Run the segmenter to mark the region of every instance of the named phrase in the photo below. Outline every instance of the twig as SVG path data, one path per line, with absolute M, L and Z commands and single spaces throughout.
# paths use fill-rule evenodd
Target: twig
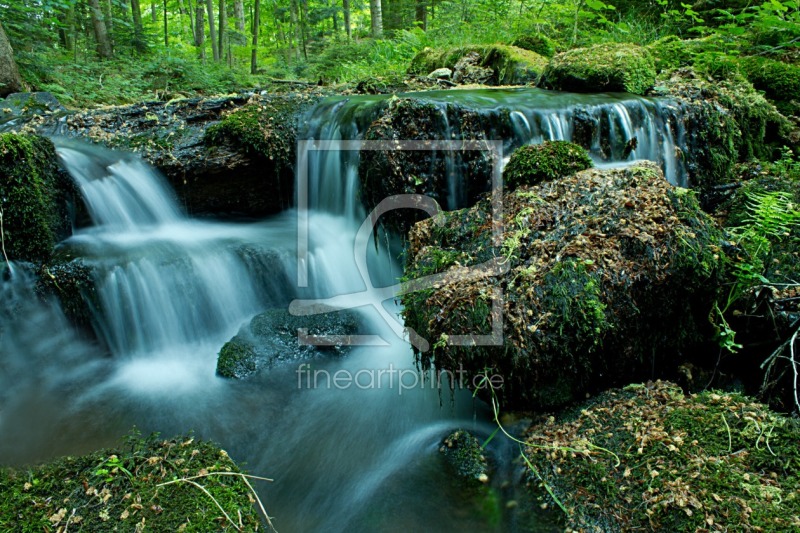
M 720 413 L 720 415 L 724 423 L 727 430 L 729 442 L 729 448 L 728 452 L 729 454 L 732 450 L 732 437 L 730 428 L 728 423 L 724 415 L 724 413 Z
M 791 339 L 790 346 L 791 363 L 794 375 L 794 381 L 793 386 L 794 398 L 796 407 L 800 410 L 800 401 L 798 397 L 798 369 L 797 364 L 795 360 L 794 345 L 800 329 L 796 329 Z
M 0 246 L 2 249 L 3 256 L 10 270 L 11 267 L 10 262 L 6 253 L 5 246 L 4 232 L 3 221 L 3 209 L 0 205 Z
M 158 486 L 166 485 L 174 483 L 185 482 L 190 484 L 196 487 L 206 494 L 210 498 L 223 514 L 228 522 L 238 531 L 242 531 L 231 518 L 214 496 L 204 487 L 198 483 L 194 481 L 184 478 L 157 485 Z
M 269 478 L 257 476 L 234 472 L 209 472 L 211 473 L 202 474 L 185 478 L 178 479 L 156 485 L 159 487 L 182 482 L 190 483 L 200 488 L 210 496 L 225 515 L 229 522 L 236 527 L 234 523 L 211 494 L 200 485 L 192 480 L 214 476 L 232 476 L 241 477 L 244 482 L 252 493 L 270 529 L 273 533 L 277 532 L 264 506 L 257 493 L 248 480 L 247 478 L 271 482 L 275 480 Z M 238 527 L 237 530 L 242 531 Z

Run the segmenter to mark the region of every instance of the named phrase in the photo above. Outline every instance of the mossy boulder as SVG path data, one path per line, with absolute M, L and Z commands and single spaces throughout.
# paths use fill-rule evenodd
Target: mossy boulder
M 770 159 L 780 146 L 789 143 L 790 124 L 784 116 L 746 81 L 710 81 L 699 76 L 692 69 L 679 69 L 674 71 L 668 80 L 663 80 L 653 92 L 654 95 L 672 98 L 681 108 L 685 134 L 684 144 L 685 150 L 680 154 L 685 160 L 691 186 L 700 190 L 704 197 L 716 186 L 727 183 L 734 179 L 734 168 L 737 161 L 747 161 L 753 158 Z
M 724 52 L 724 44 L 719 37 L 713 36 L 695 39 L 682 39 L 675 35 L 668 35 L 647 45 L 648 49 L 653 57 L 657 73 L 670 71 L 675 69 L 695 66 L 699 54 L 715 54 Z
M 500 242 L 494 238 L 491 202 L 487 198 L 469 209 L 444 213 L 415 225 L 410 234 L 404 278 L 409 283 L 434 273 L 440 276 L 427 288 L 415 289 L 409 284 L 403 297 L 405 324 L 435 348 L 416 355 L 422 366 L 478 374 L 488 368 L 505 377 L 501 400 L 516 407 L 531 409 L 563 405 L 591 391 L 659 369 L 677 367 L 674 350 L 685 349 L 707 334 L 708 304 L 716 294 L 720 233 L 689 190 L 670 187 L 657 165 L 645 162 L 626 169 L 588 170 L 551 182 L 520 188 L 503 196 L 503 232 Z M 502 325 L 502 341 L 474 346 L 451 345 L 448 340 L 455 335 L 497 336 L 496 325 Z M 475 275 L 471 268 L 480 265 L 496 275 Z
M 155 434 L 145 438 L 134 435 L 115 448 L 102 450 L 77 457 L 67 457 L 25 470 L 0 469 L 0 531 L 54 531 L 79 530 L 96 532 L 129 531 L 173 531 L 202 532 L 260 530 L 263 525 L 253 503 L 253 495 L 241 471 L 224 450 L 210 442 L 196 440 L 190 436 L 163 440 Z
M 656 74 L 653 57 L 646 48 L 627 43 L 607 43 L 572 50 L 558 54 L 551 59 L 542 75 L 541 85 L 553 89 L 578 92 L 602 92 L 606 91 L 625 92 L 643 95 L 655 84 Z
M 361 330 L 357 313 L 320 306 L 314 315 L 302 316 L 294 316 L 285 309 L 272 309 L 257 315 L 223 346 L 218 356 L 217 375 L 227 378 L 245 378 L 264 368 L 283 362 L 303 361 L 324 355 L 342 356 L 348 352 L 350 346 L 325 342 L 325 337 L 354 335 Z M 301 343 L 298 330 L 304 328 L 305 334 L 318 339 L 309 339 L 308 343 Z
M 536 53 L 543 57 L 550 58 L 557 52 L 557 44 L 551 39 L 545 35 L 541 34 L 526 34 L 517 37 L 511 44 L 516 47 Z
M 488 464 L 481 444 L 476 437 L 464 430 L 459 429 L 444 438 L 439 450 L 459 477 L 472 482 L 476 481 L 485 483 L 489 481 L 488 472 Z
M 583 407 L 573 419 L 552 419 L 529 428 L 525 454 L 537 472 L 529 472 L 530 483 L 544 499 L 551 500 L 550 492 L 565 506 L 565 528 L 575 531 L 702 531 L 715 530 L 768 531 L 796 531 L 800 526 L 800 448 L 800 423 L 780 415 L 740 394 L 710 391 L 688 397 L 675 385 L 661 381 L 611 391 Z
M 756 89 L 764 91 L 766 96 L 775 103 L 777 108 L 786 115 L 800 115 L 800 66 L 784 62 L 761 57 L 748 57 L 741 60 L 742 67 L 748 79 Z
M 61 302 L 61 308 L 72 323 L 82 328 L 88 329 L 92 326 L 94 319 L 94 312 L 100 307 L 92 268 L 81 259 L 58 258 L 58 256 L 41 267 L 38 273 L 37 290 L 43 297 L 54 296 Z
M 499 44 L 492 45 L 475 45 L 446 50 L 438 50 L 426 47 L 413 58 L 408 73 L 420 76 L 425 76 L 438 68 L 448 68 L 455 71 L 454 76 L 458 74 L 457 64 L 465 57 L 475 57 L 474 61 L 470 61 L 471 66 L 488 69 L 490 77 L 485 81 L 491 85 L 518 85 L 535 81 L 547 65 L 547 59 L 539 54 L 518 47 Z
M 504 185 L 512 190 L 522 185 L 535 185 L 543 181 L 555 179 L 575 173 L 592 167 L 593 163 L 587 151 L 580 146 L 568 141 L 546 141 L 541 144 L 523 146 L 513 152 L 503 172 Z
M 2 215 L 3 245 L 8 258 L 38 263 L 42 263 L 51 257 L 55 243 L 69 234 L 71 223 L 67 206 L 74 189 L 70 180 L 59 168 L 53 144 L 42 136 L 7 134 L 0 134 L 0 208 Z

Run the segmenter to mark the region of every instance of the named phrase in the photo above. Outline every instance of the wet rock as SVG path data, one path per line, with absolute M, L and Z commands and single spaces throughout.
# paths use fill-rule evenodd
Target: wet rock
M 35 117 L 20 128 L 25 131 L 76 137 L 137 153 L 160 170 L 168 179 L 188 212 L 193 215 L 242 216 L 256 217 L 279 211 L 292 204 L 296 138 L 300 118 L 320 97 L 321 93 L 315 92 L 266 95 L 246 94 L 204 99 L 188 99 L 166 102 L 153 102 L 72 113 L 63 123 L 51 117 Z
M 518 148 L 512 155 L 503 171 L 503 178 L 505 186 L 512 190 L 523 185 L 535 185 L 542 181 L 564 177 L 592 167 L 593 163 L 587 151 L 579 145 L 566 141 L 547 141 L 537 145 L 529 145 Z
M 473 482 L 485 483 L 489 481 L 488 470 L 488 464 L 484 452 L 478 439 L 466 431 L 459 429 L 444 438 L 439 450 L 456 473 L 460 477 Z
M 37 292 L 44 297 L 55 296 L 60 302 L 65 315 L 72 323 L 82 329 L 87 330 L 91 329 L 94 321 L 94 312 L 100 307 L 95 285 L 94 272 L 82 259 L 54 258 L 51 262 L 41 267 L 38 273 Z
M 548 60 L 538 54 L 513 46 L 497 44 L 493 45 L 477 45 L 445 50 L 437 50 L 426 48 L 414 57 L 408 73 L 423 76 L 440 68 L 448 68 L 454 71 L 454 81 L 465 83 L 486 83 L 492 85 L 513 85 L 529 83 L 535 81 L 546 65 Z M 461 75 L 459 78 L 459 62 L 461 66 Z
M 31 93 L 13 93 L 8 95 L 5 99 L 0 101 L 0 125 L 13 119 L 26 116 L 41 115 L 47 115 L 55 113 L 63 113 L 67 111 L 50 92 L 35 92 Z
M 245 378 L 262 369 L 284 362 L 302 361 L 325 355 L 341 356 L 349 352 L 349 346 L 336 343 L 334 337 L 353 335 L 358 333 L 360 327 L 357 313 L 320 306 L 317 310 L 318 314 L 307 316 L 294 316 L 285 309 L 272 309 L 257 315 L 223 346 L 219 354 L 217 365 L 217 375 L 228 378 Z M 303 329 L 303 344 L 298 329 Z
M 403 296 L 405 323 L 436 349 L 416 352 L 421 365 L 453 371 L 462 368 L 474 376 L 491 369 L 504 378 L 502 401 L 527 410 L 562 405 L 599 388 L 680 364 L 673 355 L 707 334 L 708 303 L 716 293 L 720 235 L 710 218 L 702 212 L 693 192 L 668 185 L 657 165 L 645 162 L 626 169 L 586 170 L 575 175 L 518 189 L 503 196 L 503 234 L 495 240 L 490 200 L 483 200 L 470 209 L 445 213 L 419 223 L 410 231 L 405 277 L 409 282 L 439 273 L 437 280 Z M 450 337 L 479 334 L 484 340 L 474 346 L 450 345 Z M 481 267 L 485 273 L 477 276 L 472 267 Z
M 5 255 L 11 260 L 21 260 L 40 264 L 51 257 L 55 243 L 69 235 L 72 227 L 69 206 L 75 195 L 75 187 L 59 166 L 52 142 L 38 135 L 0 134 L 0 219 L 2 223 L 2 243 Z
M 642 95 L 655 84 L 656 76 L 654 61 L 650 53 L 647 49 L 628 43 L 606 43 L 572 50 L 558 54 L 552 58 L 543 73 L 540 85 L 553 89 L 580 92 L 602 92 L 607 91 L 626 92 Z

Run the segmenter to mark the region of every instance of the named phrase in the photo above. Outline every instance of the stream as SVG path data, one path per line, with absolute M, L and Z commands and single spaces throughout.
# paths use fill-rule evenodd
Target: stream
M 263 220 L 233 223 L 191 218 L 185 214 L 161 175 L 135 156 L 56 138 L 57 154 L 80 188 L 92 222 L 57 247 L 61 257 L 80 257 L 93 269 L 98 295 L 93 339 L 73 328 L 56 302 L 41 302 L 34 294 L 35 276 L 24 264 L 15 264 L 0 285 L 0 465 L 22 465 L 111 446 L 135 426 L 143 433 L 160 432 L 166 437 L 193 431 L 196 437 L 218 441 L 247 472 L 275 479 L 255 485 L 278 531 L 558 531 L 552 516 L 526 497 L 517 445 L 499 437 L 492 439 L 487 450 L 494 467 L 487 494 L 468 489 L 452 473 L 438 451 L 444 436 L 461 427 L 484 439 L 496 429 L 489 408 L 466 391 L 419 380 L 409 343 L 395 334 L 402 322 L 396 299 L 383 300 L 368 288 L 392 286 L 401 274 L 399 237 L 382 233 L 367 250 L 368 281 L 362 278 L 354 238 L 368 212 L 358 199 L 358 150 L 320 149 L 317 141 L 359 140 L 387 96 L 331 97 L 318 104 L 304 120 L 297 189 L 306 193 L 296 208 Z M 642 159 L 657 160 L 672 184 L 685 184 L 686 172 L 676 154 L 682 136 L 677 111 L 666 102 L 619 94 L 581 95 L 526 89 L 425 92 L 415 96 L 443 110 L 436 137 L 453 140 L 458 134 L 448 121 L 447 106 L 458 104 L 480 110 L 488 125 L 505 123 L 512 135 L 494 137 L 501 129 L 486 131 L 489 138 L 501 138 L 505 155 L 518 145 L 573 137 L 577 116 L 596 124 L 591 152 L 598 165 L 619 165 Z M 346 357 L 313 360 L 315 371 L 381 376 L 368 386 L 338 386 L 324 380 L 312 383 L 297 363 L 285 362 L 244 381 L 227 380 L 214 375 L 218 350 L 255 314 L 268 308 L 287 307 L 295 300 L 349 296 L 378 343 L 354 347 Z M 442 154 L 449 159 L 446 209 L 463 207 L 463 179 L 456 155 Z M 625 160 L 600 156 L 604 143 L 636 137 L 639 143 Z

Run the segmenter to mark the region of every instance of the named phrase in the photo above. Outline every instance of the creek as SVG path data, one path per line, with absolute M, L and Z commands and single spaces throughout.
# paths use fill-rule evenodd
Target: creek
M 526 499 L 516 445 L 497 437 L 487 447 L 495 467 L 488 492 L 467 490 L 437 452 L 443 437 L 461 427 L 484 439 L 495 430 L 490 410 L 469 391 L 436 387 L 436 381 L 419 382 L 410 345 L 395 334 L 402 324 L 399 303 L 369 288 L 392 286 L 401 274 L 399 238 L 381 232 L 361 259 L 354 239 L 368 212 L 359 200 L 358 150 L 317 142 L 359 140 L 388 96 L 331 97 L 318 104 L 304 120 L 297 186 L 303 197 L 298 207 L 260 221 L 223 222 L 188 217 L 159 173 L 134 156 L 56 139 L 58 154 L 80 189 L 92 222 L 58 245 L 60 257 L 79 257 L 92 268 L 97 295 L 93 310 L 94 338 L 73 328 L 56 301 L 42 302 L 34 295 L 35 276 L 25 264 L 14 265 L 0 284 L 0 464 L 21 465 L 113 445 L 134 426 L 145 434 L 156 431 L 168 436 L 189 432 L 218 442 L 249 472 L 275 479 L 256 486 L 278 531 L 556 531 L 551 518 L 530 501 L 516 507 L 507 503 Z M 685 184 L 686 173 L 677 154 L 682 136 L 679 111 L 666 102 L 619 94 L 581 95 L 526 89 L 431 92 L 414 96 L 442 110 L 440 123 L 433 125 L 435 138 L 458 139 L 458 131 L 448 119 L 448 107 L 456 104 L 477 110 L 485 118 L 487 139 L 500 139 L 505 153 L 520 145 L 550 139 L 572 139 L 578 119 L 592 123 L 591 152 L 599 165 L 618 165 L 641 159 L 659 160 L 672 184 Z M 287 307 L 293 300 L 333 298 L 356 307 L 366 325 L 382 341 L 353 348 L 347 356 L 312 360 L 314 370 L 355 376 L 360 370 L 379 379 L 336 384 L 323 378 L 314 385 L 298 362 L 283 362 L 243 382 L 215 376 L 216 354 L 244 323 L 264 308 Z M 448 171 L 447 208 L 463 207 L 463 180 L 457 154 L 443 153 Z M 602 148 L 637 137 L 638 144 L 623 161 L 618 150 Z

